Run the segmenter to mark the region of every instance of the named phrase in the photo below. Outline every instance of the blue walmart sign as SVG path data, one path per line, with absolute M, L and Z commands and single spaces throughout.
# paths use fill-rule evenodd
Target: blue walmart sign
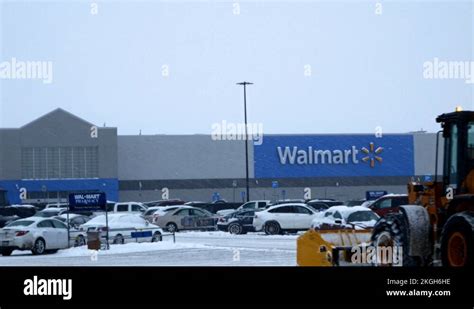
M 346 176 L 412 176 L 414 171 L 413 135 L 393 135 L 387 134 L 378 138 L 373 135 L 316 135 L 310 136 L 306 135 L 264 136 L 262 145 L 254 145 L 255 178 L 311 177 Z

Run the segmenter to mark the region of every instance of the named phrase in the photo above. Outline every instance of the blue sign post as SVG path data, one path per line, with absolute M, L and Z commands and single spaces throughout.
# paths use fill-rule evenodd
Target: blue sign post
M 245 191 L 241 191 L 241 194 L 242 202 L 245 202 L 246 194 L 246 192 Z
M 215 202 L 219 200 L 220 200 L 220 196 L 219 192 L 214 192 L 212 196 L 212 201 Z

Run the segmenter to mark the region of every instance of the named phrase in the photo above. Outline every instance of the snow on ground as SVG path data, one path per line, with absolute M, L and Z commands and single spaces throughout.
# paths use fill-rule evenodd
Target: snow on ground
M 110 245 L 110 250 L 102 250 L 98 251 L 90 250 L 85 246 L 61 250 L 57 253 L 39 256 L 33 256 L 30 251 L 15 251 L 11 257 L 0 257 L 0 266 L 292 266 L 296 265 L 296 241 L 297 235 L 278 235 L 272 236 L 256 233 L 251 233 L 243 235 L 233 235 L 223 232 L 181 232 L 176 234 L 176 243 L 173 242 L 171 237 L 164 237 L 164 241 L 155 243 L 129 243 L 122 245 Z

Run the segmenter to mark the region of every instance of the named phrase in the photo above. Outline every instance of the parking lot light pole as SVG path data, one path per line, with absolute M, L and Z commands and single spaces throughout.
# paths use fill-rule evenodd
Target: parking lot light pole
M 243 85 L 244 89 L 244 110 L 245 130 L 245 146 L 246 170 L 246 199 L 247 203 L 250 199 L 249 192 L 249 179 L 248 158 L 248 146 L 247 117 L 246 93 L 246 86 L 249 85 L 253 85 L 253 83 L 244 81 L 244 82 L 237 83 L 237 85 Z

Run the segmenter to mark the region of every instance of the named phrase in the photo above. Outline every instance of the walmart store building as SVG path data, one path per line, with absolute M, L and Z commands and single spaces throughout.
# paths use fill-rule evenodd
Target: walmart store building
M 57 109 L 19 128 L 0 128 L 0 188 L 6 189 L 11 203 L 21 203 L 20 196 L 26 198 L 22 203 L 65 201 L 69 192 L 106 192 L 108 199 L 114 201 L 145 201 L 161 199 L 163 187 L 169 189 L 169 198 L 206 201 L 219 198 L 231 201 L 242 201 L 245 196 L 245 141 L 215 141 L 208 135 L 117 135 L 117 128 L 99 127 L 61 109 Z M 311 188 L 312 198 L 332 198 L 343 200 L 363 198 L 367 190 L 384 190 L 395 193 L 406 193 L 406 184 L 413 177 L 429 177 L 434 174 L 436 138 L 435 133 L 411 133 L 407 134 L 388 134 L 378 137 L 373 134 L 301 135 L 264 135 L 262 145 L 250 143 L 249 151 L 250 199 L 303 198 L 305 188 Z

